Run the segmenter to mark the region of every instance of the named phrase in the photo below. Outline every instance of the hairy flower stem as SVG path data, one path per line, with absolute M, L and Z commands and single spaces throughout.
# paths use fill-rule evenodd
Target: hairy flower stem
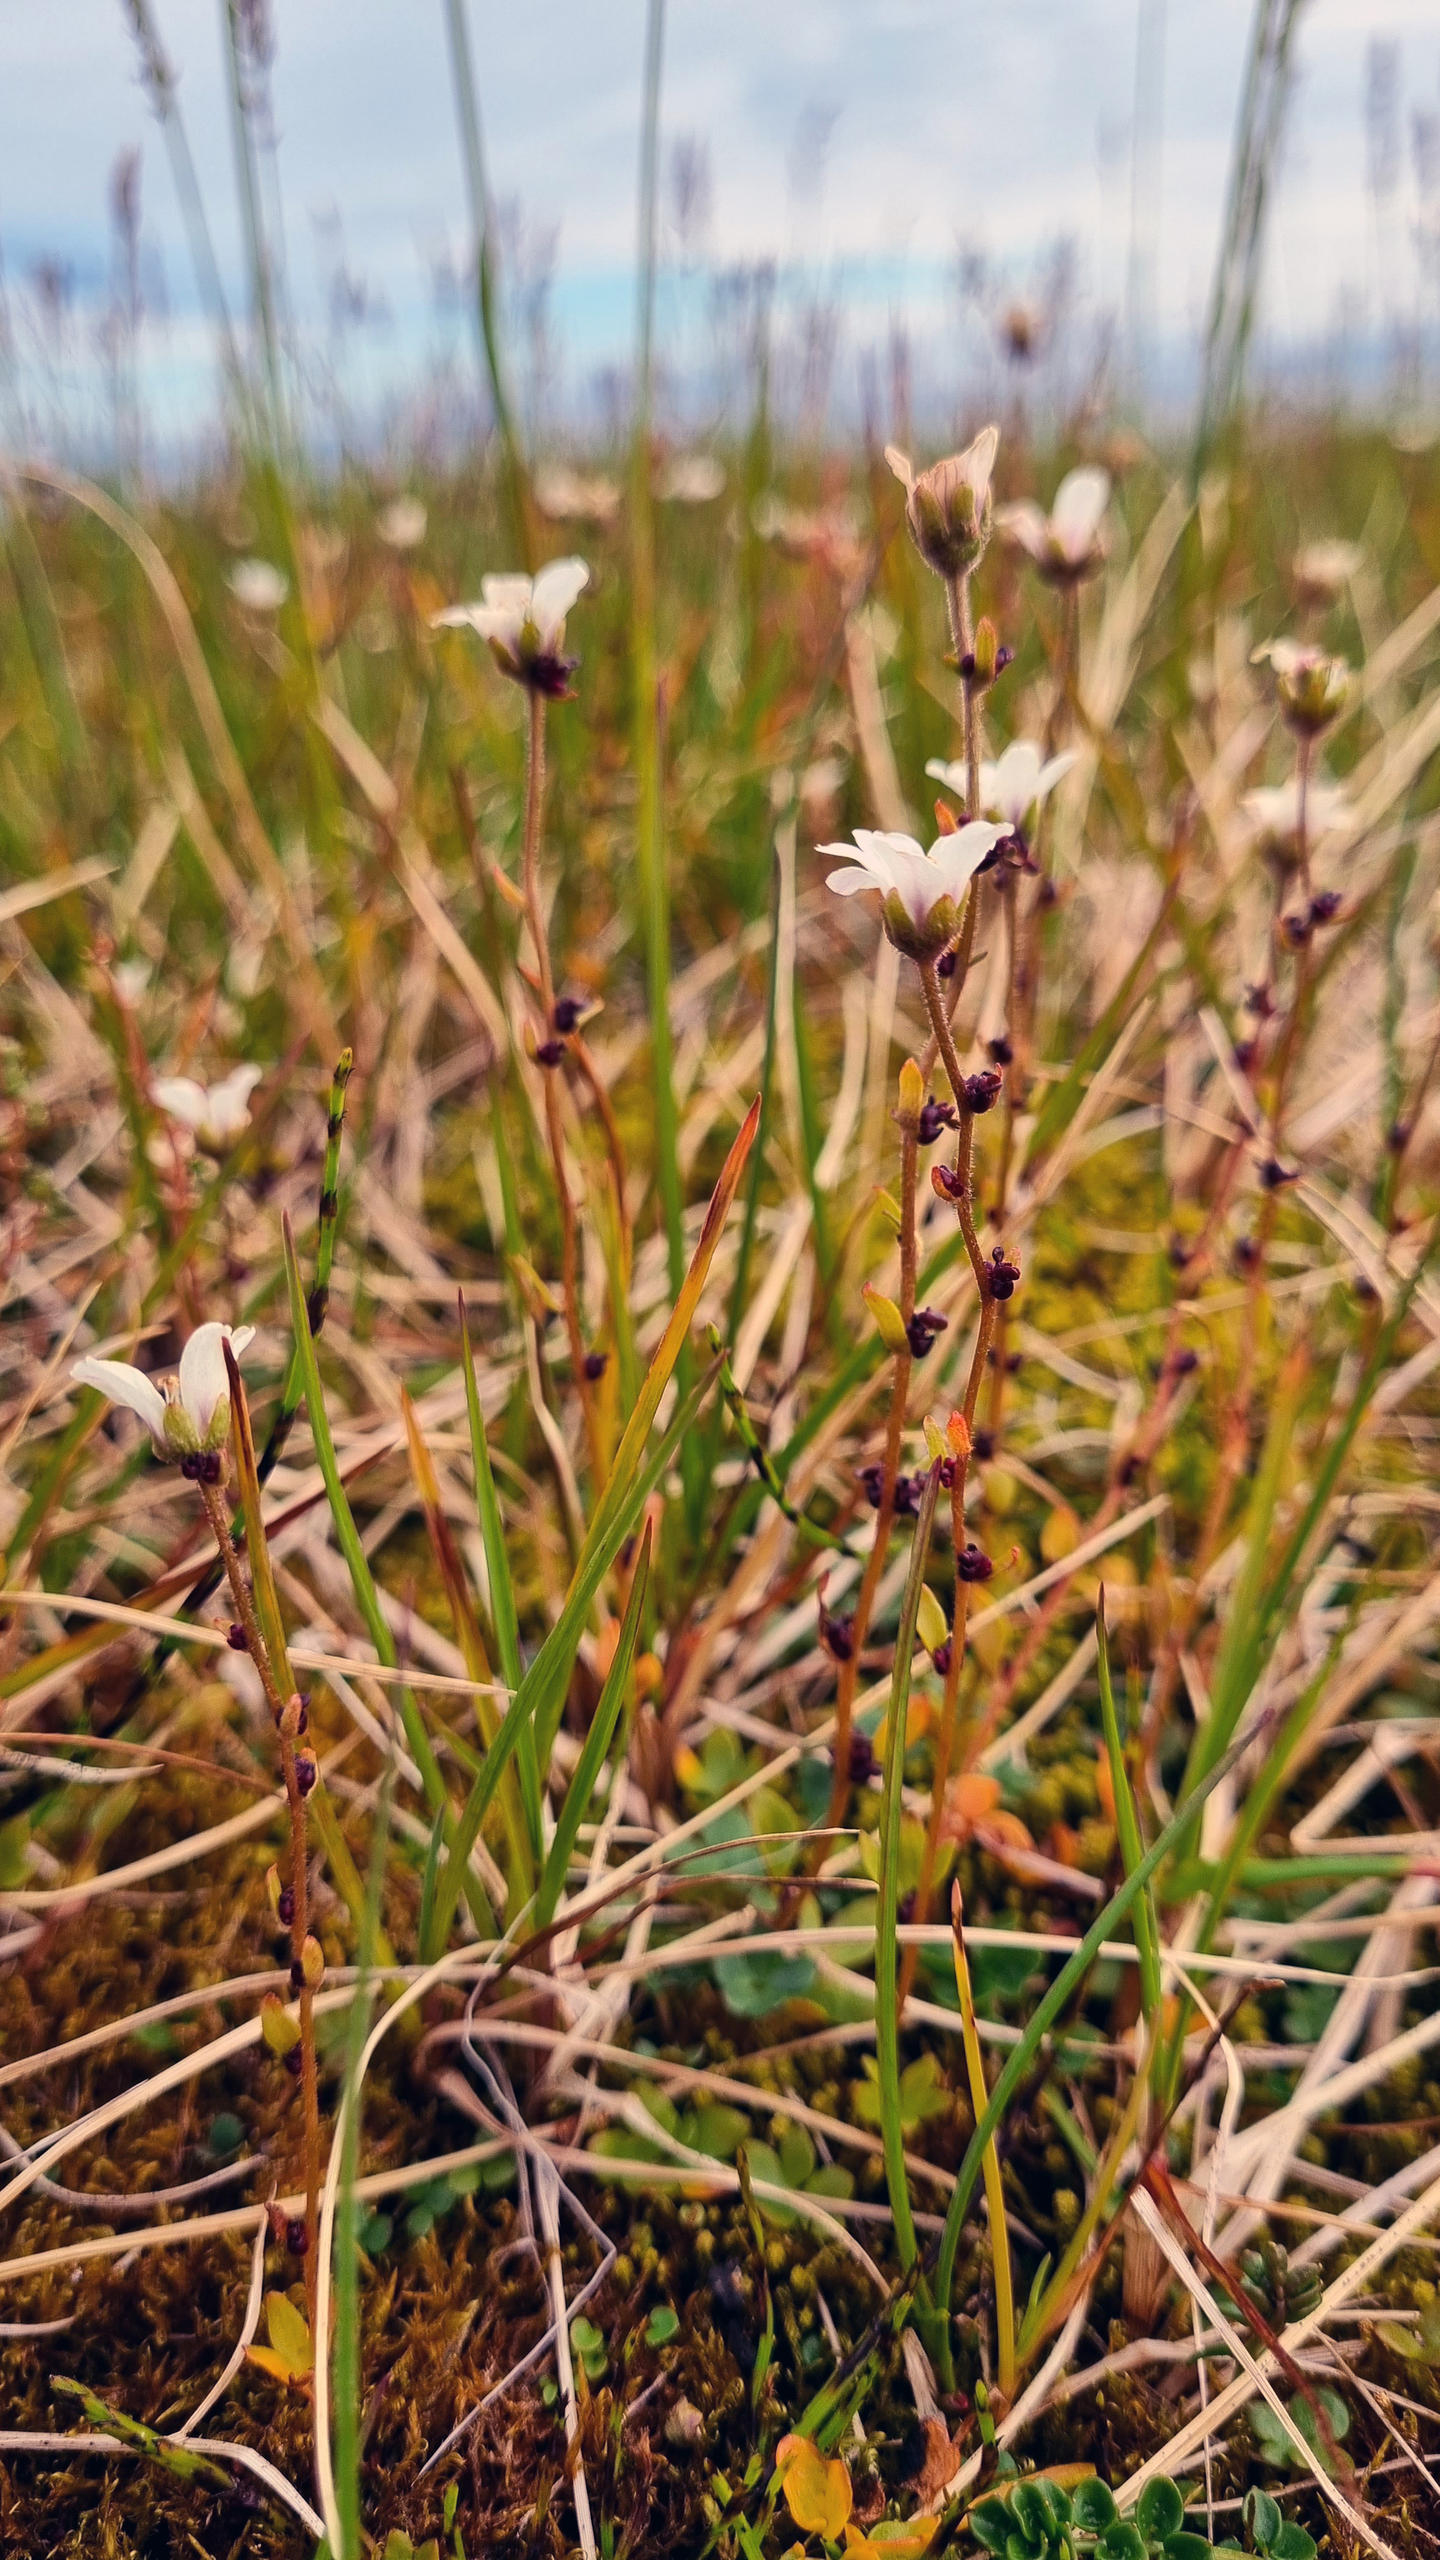
M 275 1724 L 290 1823 L 291 1975 L 299 2010 L 306 2201 L 305 2285 L 313 2333 L 316 2304 L 320 2161 L 318 2080 L 314 2025 L 313 1990 L 304 1975 L 304 1955 L 308 1933 L 308 1852 L 306 1795 L 300 1788 L 294 1744 L 286 1723 L 289 1702 L 281 1698 L 258 1620 L 251 1588 L 232 1536 L 222 1487 L 200 1480 L 199 1491 L 221 1557 L 248 1651 L 257 1671 Z
M 975 1114 L 966 1108 L 964 1097 L 965 1082 L 941 985 L 933 962 L 921 962 L 920 974 L 937 1048 L 949 1079 L 959 1118 L 955 1170 L 958 1188 L 955 1203 L 957 1216 L 983 1307 L 987 1297 L 985 1266 L 973 1215 L 973 1135 Z M 972 889 L 966 920 L 967 932 L 972 931 L 971 921 L 976 897 Z
M 592 1468 L 597 1483 L 603 1480 L 604 1470 L 593 1394 L 587 1373 L 584 1342 L 579 1313 L 577 1224 L 566 1164 L 556 1067 L 543 1068 L 546 1128 L 562 1230 L 562 1295 L 572 1374 L 581 1401 Z M 540 868 L 545 780 L 545 696 L 533 685 L 528 691 L 529 718 L 522 865 L 523 892 L 543 1016 L 542 1041 L 555 1038 L 553 975 L 541 892 Z
M 843 1820 L 851 1788 L 850 1767 L 854 1704 L 864 1645 L 879 1583 L 884 1569 L 895 1512 L 895 1492 L 913 1361 L 908 1353 L 894 1355 L 879 1504 L 874 1536 L 857 1595 L 849 1657 L 839 1665 L 836 1695 L 833 1778 L 825 1827 L 832 1832 Z M 900 1313 L 907 1326 L 915 1311 L 918 1253 L 916 1205 L 918 1137 L 914 1123 L 902 1126 L 900 1198 Z
M 944 581 L 952 646 L 960 672 L 964 744 L 967 774 L 966 792 L 968 817 L 979 817 L 981 745 L 980 689 L 964 670 L 966 660 L 973 661 L 974 634 L 969 595 L 970 575 L 966 572 Z

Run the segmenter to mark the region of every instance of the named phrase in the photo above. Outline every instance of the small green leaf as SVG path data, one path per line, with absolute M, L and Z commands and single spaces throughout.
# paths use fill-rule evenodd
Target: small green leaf
M 678 2313 L 667 2303 L 655 2307 L 650 2313 L 644 2334 L 646 2344 L 652 2348 L 658 2348 L 670 2342 L 679 2334 L 681 2323 Z
M 1162 2476 L 1148 2481 L 1142 2490 L 1135 2509 L 1135 2524 L 1147 2540 L 1166 2541 L 1183 2527 L 1184 2503 L 1173 2481 Z

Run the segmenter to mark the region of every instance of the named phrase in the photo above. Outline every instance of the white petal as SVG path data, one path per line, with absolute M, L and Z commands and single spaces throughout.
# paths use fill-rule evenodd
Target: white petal
M 941 759 L 929 759 L 926 764 L 925 770 L 927 775 L 940 781 L 947 788 L 963 794 L 967 787 L 968 779 L 967 768 L 963 760 L 948 762 Z M 982 765 L 982 790 L 984 773 L 990 769 Z
M 586 562 L 571 556 L 551 562 L 539 572 L 534 581 L 531 612 L 537 628 L 547 645 L 556 645 L 562 634 L 566 617 L 579 595 L 589 582 L 589 572 Z
M 206 1322 L 189 1337 L 182 1352 L 179 1367 L 180 1401 L 201 1440 L 207 1435 L 219 1401 L 228 1395 L 228 1379 L 222 1346 L 230 1336 L 230 1328 L 218 1322 Z
M 886 446 L 885 459 L 893 474 L 904 487 L 908 496 L 913 489 L 915 476 L 910 459 L 904 452 L 893 446 Z
M 987 856 L 1010 830 L 1006 827 L 983 820 L 972 820 L 953 834 L 941 837 L 930 850 L 929 861 L 936 878 L 935 897 L 948 891 L 953 896 L 966 886 Z
M 996 511 L 996 524 L 1003 534 L 1016 542 L 1032 557 L 1038 560 L 1045 557 L 1048 528 L 1044 513 L 1033 500 L 1019 500 L 1003 506 Z
M 1037 777 L 1036 797 L 1044 799 L 1078 760 L 1078 751 L 1066 750 L 1052 757 L 1042 766 Z
M 531 609 L 534 583 L 525 573 L 491 573 L 482 577 L 482 597 L 484 606 L 522 618 Z
M 263 1071 L 258 1065 L 243 1063 L 233 1068 L 225 1078 L 211 1088 L 210 1099 L 212 1110 L 218 1108 L 223 1111 L 238 1110 L 247 1118 L 249 1097 L 262 1078 Z
M 431 628 L 463 628 L 480 629 L 489 608 L 478 603 L 455 605 L 444 609 L 430 617 Z
M 982 510 L 990 487 L 999 442 L 999 427 L 992 423 L 983 429 L 957 459 L 963 479 L 973 489 L 977 510 Z
M 910 845 L 904 854 L 896 854 L 894 884 L 912 920 L 918 925 L 923 924 L 939 901 L 951 892 L 952 884 L 943 866 L 934 861 L 919 845 Z
M 1071 471 L 1059 486 L 1052 511 L 1051 531 L 1066 559 L 1082 560 L 1092 547 L 1110 495 L 1109 473 L 1095 465 Z
M 163 1445 L 165 1402 L 154 1382 L 134 1365 L 87 1355 L 73 1363 L 70 1374 L 77 1384 L 95 1388 L 112 1402 L 135 1412 L 144 1421 L 157 1445 Z
M 828 875 L 826 886 L 843 896 L 850 896 L 862 891 L 869 891 L 883 894 L 889 885 L 867 869 L 851 865 Z
M 198 1130 L 207 1119 L 209 1099 L 204 1086 L 188 1076 L 156 1079 L 151 1088 L 154 1101 L 164 1113 L 192 1129 Z

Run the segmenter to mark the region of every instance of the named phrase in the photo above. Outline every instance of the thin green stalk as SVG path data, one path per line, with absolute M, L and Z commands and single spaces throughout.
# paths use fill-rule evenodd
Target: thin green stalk
M 315 1347 L 309 1329 L 288 1215 L 281 1223 L 294 1338 L 302 1353 L 306 1407 L 317 1460 L 323 1479 L 339 1546 L 347 1565 L 356 1602 L 379 1661 L 390 1668 L 398 1667 L 398 1656 L 343 1483 L 326 1412 Z M 409 1751 L 419 1771 L 431 1814 L 449 1831 L 454 1817 L 440 1767 L 413 1693 L 406 1686 L 396 1690 L 396 1702 Z M 468 1856 L 461 1880 L 478 1926 L 488 1931 L 493 1919 L 478 1879 L 469 1871 Z
M 367 1872 L 365 1901 L 357 1950 L 357 1975 L 347 2023 L 344 2083 L 340 2109 L 341 2168 L 334 2235 L 334 2326 L 332 2346 L 335 2493 L 342 2534 L 336 2560 L 357 2560 L 363 2548 L 361 2507 L 362 2419 L 362 2326 L 359 2261 L 362 2206 L 356 2191 L 360 2172 L 362 2099 L 361 2068 L 380 1956 L 380 1909 L 389 1836 L 391 1773 L 387 1772 L 380 1794 Z M 326 2352 L 323 2341 L 316 2341 L 316 2355 Z
M 1086 1977 L 1106 1939 L 1135 1904 L 1181 1838 L 1195 1810 L 1222 1780 L 1255 1738 L 1247 1735 L 1205 1776 L 1190 1803 L 1177 1812 L 1100 1911 L 1035 2008 L 1003 2066 L 963 2158 L 950 2199 L 938 2254 L 934 2290 L 934 2351 L 939 2355 L 945 2388 L 954 2387 L 949 2322 L 955 2265 L 966 2216 L 983 2163 L 985 2147 L 999 2126 L 1014 2095 L 1032 2066 L 1046 2035 Z
M 1001 2166 L 996 2137 L 992 2135 L 984 2153 L 983 2166 L 995 2291 L 998 2380 L 1007 2403 L 1014 2397 L 1017 2358 L 1014 2284 Z M 973 2112 L 978 2122 L 985 2110 L 988 2095 L 963 1930 L 963 1907 L 958 1879 L 952 1893 L 953 1955 L 962 2026 L 962 2037 Z
M 527 473 L 506 378 L 497 305 L 493 243 L 494 220 L 483 151 L 482 132 L 465 0 L 445 0 L 447 38 L 471 217 L 479 331 L 496 428 L 501 446 L 512 539 L 525 569 L 534 571 L 536 558 Z
M 1102 1584 L 1096 1609 L 1097 1671 L 1104 1734 L 1116 1812 L 1117 1837 L 1126 1873 L 1133 1871 L 1143 1858 L 1144 1846 L 1117 1715 L 1110 1664 L 1104 1590 Z M 1143 2016 L 1152 2033 L 1161 2012 L 1162 1988 L 1158 1927 L 1152 1897 L 1148 1891 L 1141 1894 L 1136 1905 L 1135 1924 Z
M 653 1530 L 647 1521 L 615 1652 L 585 1742 L 562 1804 L 536 1897 L 535 1927 L 542 1931 L 549 1926 L 558 1904 L 581 1823 L 585 1817 L 626 1700 L 649 1578 Z
M 231 127 L 242 223 L 250 269 L 252 316 L 259 332 L 269 401 L 270 445 L 277 455 L 287 450 L 289 442 L 270 260 L 261 210 L 249 104 L 246 97 L 242 61 L 242 37 L 237 0 L 220 0 Z
M 637 786 L 637 878 L 647 965 L 656 1139 L 657 1183 L 664 1221 L 671 1289 L 679 1289 L 684 1270 L 683 1211 L 669 1013 L 670 919 L 662 798 L 661 742 L 662 716 L 658 682 L 654 526 L 650 483 L 654 313 L 656 273 L 660 97 L 665 0 L 648 0 L 640 155 L 635 397 L 630 480 L 631 584 L 630 620 L 634 762 Z
M 899 2037 L 898 1925 L 903 1776 L 911 1666 L 916 1644 L 919 1605 L 939 1489 L 939 1462 L 929 1469 L 917 1517 L 896 1645 L 887 1718 L 879 1841 L 880 1853 L 875 1962 L 875 2023 L 881 2129 L 886 2180 L 901 2267 L 908 2272 L 917 2262 L 918 2244 L 908 2191 L 900 2094 Z
M 480 1403 L 465 1300 L 462 1292 L 459 1299 L 462 1362 L 476 1491 L 477 1513 L 489 1584 L 491 1624 L 502 1678 L 512 1698 L 523 1677 L 517 1611 L 502 1518 L 489 1456 L 488 1441 Z M 519 1759 L 521 1789 L 535 1853 L 539 1854 L 542 1833 L 539 1780 L 534 1758 L 533 1737 L 527 1729 L 520 1742 Z

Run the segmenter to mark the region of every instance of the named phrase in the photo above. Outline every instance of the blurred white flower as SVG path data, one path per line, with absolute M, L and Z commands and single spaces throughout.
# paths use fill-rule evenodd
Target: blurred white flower
M 268 561 L 252 558 L 238 561 L 229 574 L 228 584 L 235 599 L 245 611 L 261 615 L 274 614 L 283 605 L 289 593 L 289 580 L 283 571 Z
M 131 1364 L 87 1355 L 72 1364 L 70 1375 L 77 1384 L 94 1388 L 113 1402 L 135 1412 L 149 1429 L 156 1452 L 163 1458 L 184 1458 L 219 1450 L 229 1426 L 229 1392 L 223 1345 L 228 1341 L 237 1360 L 255 1337 L 253 1326 L 232 1327 L 207 1321 L 190 1336 L 182 1351 L 178 1375 L 155 1380 Z
M 428 514 L 424 503 L 412 495 L 402 494 L 385 505 L 377 516 L 376 529 L 382 542 L 397 552 L 415 549 L 424 539 L 428 523 Z
M 590 578 L 584 561 L 570 556 L 547 564 L 534 578 L 517 573 L 484 576 L 481 602 L 450 607 L 431 618 L 433 627 L 467 627 L 486 640 L 503 672 L 539 693 L 559 698 L 569 691 L 568 679 L 577 661 L 562 655 L 566 616 Z
M 907 493 L 906 517 L 911 536 L 928 565 L 947 580 L 974 568 L 983 553 L 992 523 L 991 485 L 999 438 L 998 426 L 986 426 L 965 449 L 916 473 L 908 456 L 894 446 L 885 448 L 885 459 Z
M 1048 582 L 1066 584 L 1094 575 L 1106 553 L 1101 523 L 1110 497 L 1110 475 L 1098 466 L 1086 466 L 1069 473 L 1060 484 L 1049 516 L 1032 500 L 1017 501 L 1001 508 L 996 519 L 1002 532 L 1030 556 Z
M 533 493 L 538 511 L 551 521 L 589 523 L 602 527 L 610 525 L 618 515 L 621 499 L 618 483 L 601 475 L 581 475 L 565 464 L 542 465 L 534 474 Z
M 1041 747 L 1027 740 L 1013 740 L 996 760 L 982 760 L 980 767 L 980 815 L 1027 835 L 1035 812 L 1077 759 L 1074 751 L 1065 751 L 1045 761 Z M 967 787 L 967 769 L 963 759 L 949 762 L 932 758 L 926 765 L 926 773 L 963 797 Z
M 242 1134 L 250 1120 L 249 1097 L 263 1075 L 260 1067 L 241 1063 L 216 1085 L 208 1087 L 185 1075 L 154 1080 L 151 1090 L 157 1106 L 169 1117 L 192 1131 L 207 1150 L 220 1155 Z
M 726 484 L 725 468 L 715 456 L 701 452 L 676 455 L 667 461 L 657 475 L 656 495 L 661 501 L 689 505 L 704 505 L 714 502 L 723 494 Z
M 1365 553 L 1358 544 L 1332 538 L 1314 541 L 1302 547 L 1292 558 L 1290 575 L 1297 599 L 1303 605 L 1322 606 L 1334 603 L 1363 565 Z
M 823 855 L 845 857 L 845 867 L 828 875 L 827 885 L 842 897 L 875 890 L 882 895 L 885 932 L 898 949 L 920 962 L 936 958 L 960 927 L 957 900 L 1006 831 L 997 825 L 976 820 L 940 838 L 927 850 L 905 833 L 857 829 L 853 842 L 833 842 L 817 848 Z
M 1300 799 L 1299 777 L 1293 774 L 1277 786 L 1256 788 L 1243 795 L 1240 806 L 1254 836 L 1262 848 L 1287 860 L 1299 857 Z M 1344 826 L 1352 816 L 1352 804 L 1341 786 L 1311 777 L 1305 795 L 1305 815 L 1308 844 L 1311 850 L 1327 835 Z
M 116 990 L 125 1004 L 133 1008 L 149 987 L 152 974 L 151 965 L 140 957 L 132 957 L 114 964 L 111 974 Z
M 1253 653 L 1253 663 L 1269 662 L 1286 723 L 1303 736 L 1315 737 L 1332 723 L 1343 708 L 1350 692 L 1351 672 L 1347 662 L 1316 645 L 1282 637 L 1263 643 Z

